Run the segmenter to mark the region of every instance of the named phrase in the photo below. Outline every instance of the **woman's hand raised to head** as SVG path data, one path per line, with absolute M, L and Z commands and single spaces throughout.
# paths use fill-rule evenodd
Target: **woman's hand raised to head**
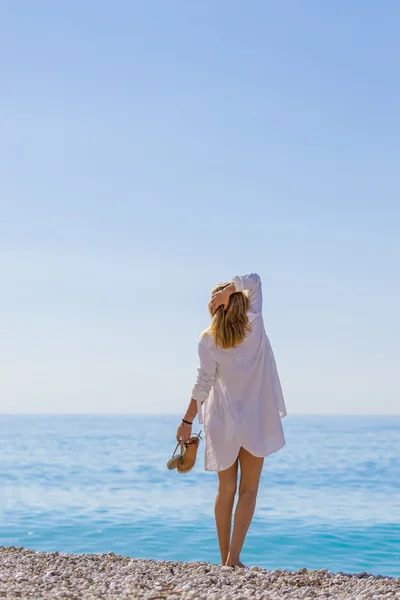
M 212 314 L 214 315 L 217 309 L 221 306 L 223 306 L 225 311 L 228 308 L 230 296 L 236 291 L 233 283 L 220 290 L 214 293 L 211 298 L 210 302 L 210 306 Z

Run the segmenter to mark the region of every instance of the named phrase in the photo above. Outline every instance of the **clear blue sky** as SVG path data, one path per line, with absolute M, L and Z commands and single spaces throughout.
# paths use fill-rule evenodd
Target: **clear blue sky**
M 235 275 L 257 270 L 263 279 L 265 324 L 276 356 L 289 413 L 399 413 L 400 303 L 399 263 L 400 197 L 400 43 L 399 38 L 400 4 L 395 0 L 385 2 L 253 1 L 42 1 L 0 3 L 0 213 L 0 412 L 108 412 L 181 413 L 186 407 L 196 375 L 198 334 L 209 323 L 206 305 L 212 285 Z

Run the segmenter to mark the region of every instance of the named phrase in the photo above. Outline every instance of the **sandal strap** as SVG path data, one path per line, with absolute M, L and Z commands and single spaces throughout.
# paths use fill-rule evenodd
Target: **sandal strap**
M 180 452 L 182 455 L 182 450 L 185 445 L 185 443 L 181 441 L 179 441 L 176 446 L 172 456 L 173 459 L 176 453 L 177 453 L 178 447 L 180 447 Z

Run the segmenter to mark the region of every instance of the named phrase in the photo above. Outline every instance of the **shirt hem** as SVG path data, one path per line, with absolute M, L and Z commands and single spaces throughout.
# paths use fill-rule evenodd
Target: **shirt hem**
M 254 456 L 260 458 L 265 458 L 277 452 L 281 449 L 286 445 L 286 441 L 284 439 L 282 444 L 281 444 L 276 448 L 261 455 L 254 454 L 254 453 L 247 449 L 245 446 L 240 446 L 242 447 L 249 452 Z M 223 471 L 233 466 L 238 457 L 238 453 L 236 457 L 231 464 L 226 467 L 220 468 L 209 468 L 209 467 L 205 465 L 204 468 L 205 471 L 214 472 L 218 472 Z

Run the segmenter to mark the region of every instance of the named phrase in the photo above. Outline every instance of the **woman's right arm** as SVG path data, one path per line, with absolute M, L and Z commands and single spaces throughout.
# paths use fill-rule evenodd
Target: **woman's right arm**
M 254 312 L 259 313 L 262 311 L 262 288 L 260 276 L 256 273 L 251 273 L 246 275 L 240 276 L 235 276 L 233 279 L 234 286 L 236 291 L 241 291 L 248 290 L 249 294 L 248 296 L 253 310 Z
M 259 275 L 255 273 L 251 273 L 246 275 L 234 277 L 232 283 L 228 286 L 212 295 L 211 306 L 214 313 L 219 306 L 223 305 L 226 309 L 229 302 L 229 298 L 232 293 L 248 290 L 249 294 L 248 295 L 252 310 L 256 313 L 261 313 L 262 309 L 262 293 L 261 280 Z

